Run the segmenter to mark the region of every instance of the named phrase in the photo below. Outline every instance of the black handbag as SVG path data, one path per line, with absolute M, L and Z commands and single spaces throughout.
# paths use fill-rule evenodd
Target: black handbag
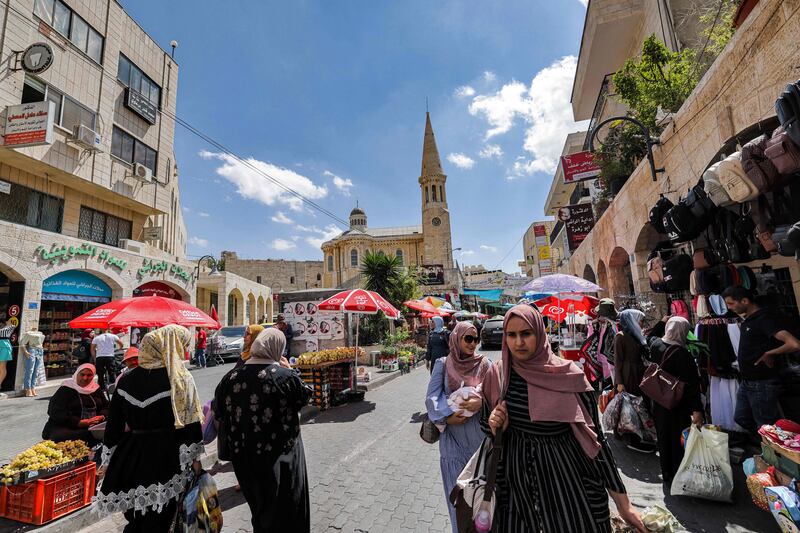
M 428 444 L 435 444 L 440 438 L 440 431 L 436 426 L 429 418 L 427 413 L 422 414 L 422 421 L 419 434 L 421 439 Z

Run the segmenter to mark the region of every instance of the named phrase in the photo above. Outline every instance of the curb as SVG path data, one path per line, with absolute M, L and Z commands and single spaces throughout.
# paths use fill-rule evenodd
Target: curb
M 383 385 L 387 383 L 404 375 L 398 370 L 393 372 L 386 377 L 378 381 L 372 382 L 366 384 L 366 390 L 369 391 L 375 390 L 379 388 Z M 425 362 L 424 360 L 422 361 L 418 361 L 415 365 L 415 369 L 421 367 L 419 366 L 424 366 Z

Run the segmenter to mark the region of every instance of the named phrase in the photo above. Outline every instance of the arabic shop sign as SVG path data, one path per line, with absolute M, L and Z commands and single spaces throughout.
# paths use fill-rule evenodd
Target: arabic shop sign
M 591 231 L 595 222 L 591 203 L 584 203 L 559 208 L 558 219 L 565 223 L 569 248 L 570 252 L 574 251 L 588 235 Z
M 14 148 L 53 144 L 53 130 L 55 110 L 55 103 L 48 101 L 43 101 L 10 106 L 6 108 L 5 128 L 3 146 Z
M 106 264 L 122 271 L 127 267 L 127 261 L 112 255 L 109 251 L 100 249 L 96 246 L 89 243 L 83 243 L 79 246 L 53 243 L 49 251 L 43 246 L 39 246 L 36 250 L 35 254 L 39 256 L 42 261 L 49 262 L 54 265 L 60 263 L 65 263 L 77 257 L 95 258 L 102 264 Z
M 568 184 L 594 178 L 598 176 L 600 172 L 600 168 L 594 158 L 594 154 L 589 151 L 583 151 L 577 153 L 561 156 L 561 161 L 564 178 L 564 184 Z
M 158 261 L 145 258 L 143 261 L 142 267 L 138 269 L 138 275 L 141 279 L 147 275 L 157 275 L 161 273 L 169 271 L 170 273 L 187 281 L 191 281 L 191 275 L 179 265 L 167 263 L 166 261 Z

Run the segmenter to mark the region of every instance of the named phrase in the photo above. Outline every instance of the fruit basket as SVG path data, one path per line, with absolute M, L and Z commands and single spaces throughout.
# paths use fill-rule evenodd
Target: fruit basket
M 77 440 L 65 441 L 58 444 L 48 440 L 38 443 L 14 457 L 10 463 L 0 468 L 0 482 L 4 485 L 18 485 L 53 476 L 60 473 L 71 470 L 89 460 L 91 451 L 83 441 Z

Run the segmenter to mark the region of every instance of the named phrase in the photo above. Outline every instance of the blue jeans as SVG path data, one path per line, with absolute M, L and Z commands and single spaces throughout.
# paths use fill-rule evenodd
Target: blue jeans
M 43 348 L 28 348 L 29 356 L 25 358 L 24 365 L 25 371 L 23 384 L 23 388 L 27 390 L 31 390 L 35 388 L 37 374 L 39 368 L 43 363 Z
M 742 380 L 738 390 L 734 416 L 735 422 L 750 433 L 754 435 L 762 425 L 775 423 L 782 416 L 779 401 L 782 387 L 780 381 L 771 379 L 764 380 Z
M 206 348 L 196 348 L 195 357 L 197 366 L 202 367 L 206 367 Z

